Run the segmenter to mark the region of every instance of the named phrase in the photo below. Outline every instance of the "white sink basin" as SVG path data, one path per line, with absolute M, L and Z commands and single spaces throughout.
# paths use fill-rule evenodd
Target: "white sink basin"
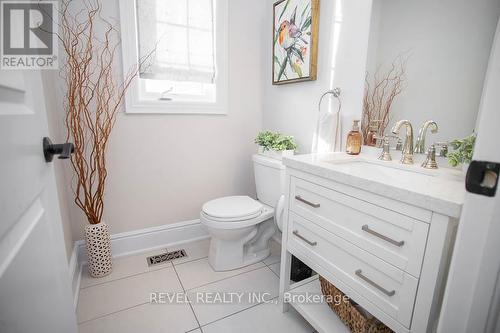
M 406 169 L 391 165 L 392 164 L 381 165 L 371 161 L 356 160 L 358 161 L 333 162 L 333 161 L 327 162 L 334 164 L 340 168 L 344 168 L 349 169 L 350 173 L 364 172 L 373 172 L 388 176 L 396 177 L 399 176 L 407 177 L 409 172 L 413 177 L 415 173 L 420 175 L 433 177 L 437 175 L 429 174 L 423 171 L 419 170 L 414 170 L 411 168 Z
M 436 169 L 426 169 L 421 166 L 421 162 L 417 161 L 412 165 L 405 165 L 396 160 L 390 161 L 383 161 L 373 158 L 370 156 L 365 156 L 361 157 L 353 157 L 346 159 L 339 158 L 333 159 L 325 159 L 321 161 L 327 163 L 339 171 L 343 171 L 355 175 L 360 176 L 368 174 L 375 175 L 379 177 L 388 177 L 402 179 L 400 178 L 410 177 L 413 179 L 422 177 L 424 178 L 435 177 L 452 180 L 462 181 L 464 177 L 461 171 L 445 167 Z

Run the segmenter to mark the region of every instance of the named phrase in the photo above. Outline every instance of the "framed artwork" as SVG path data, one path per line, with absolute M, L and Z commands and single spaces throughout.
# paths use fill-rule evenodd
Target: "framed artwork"
M 304 81 L 316 80 L 317 72 L 317 59 L 319 16 L 319 0 L 281 0 L 273 4 L 273 13 L 273 84 L 277 85 L 282 84 Z

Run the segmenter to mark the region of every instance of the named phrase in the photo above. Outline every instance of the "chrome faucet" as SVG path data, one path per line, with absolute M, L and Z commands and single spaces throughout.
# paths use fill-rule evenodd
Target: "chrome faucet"
M 410 121 L 406 120 L 400 120 L 393 126 L 392 131 L 393 134 L 398 135 L 401 126 L 406 125 L 406 136 L 403 148 L 402 153 L 401 163 L 406 164 L 413 164 L 413 129 Z
M 425 141 L 428 128 L 431 127 L 431 132 L 434 134 L 438 132 L 438 126 L 436 122 L 432 120 L 428 120 L 423 124 L 419 131 L 419 133 L 415 146 L 414 153 L 422 154 L 426 152 Z

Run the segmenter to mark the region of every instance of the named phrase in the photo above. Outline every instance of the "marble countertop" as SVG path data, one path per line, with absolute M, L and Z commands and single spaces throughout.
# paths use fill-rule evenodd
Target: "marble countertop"
M 399 152 L 392 152 L 394 160 L 387 162 L 378 160 L 376 154 L 380 152 L 371 148 L 363 147 L 363 152 L 357 156 L 351 156 L 343 152 L 337 153 L 296 155 L 292 157 L 284 157 L 283 162 L 287 167 L 305 172 L 355 187 L 451 217 L 459 219 L 465 195 L 465 177 L 461 170 L 444 167 L 434 170 L 425 169 L 420 166 L 424 155 L 415 155 L 415 165 L 402 165 L 399 161 Z M 445 165 L 446 161 L 442 159 L 437 161 L 441 165 Z

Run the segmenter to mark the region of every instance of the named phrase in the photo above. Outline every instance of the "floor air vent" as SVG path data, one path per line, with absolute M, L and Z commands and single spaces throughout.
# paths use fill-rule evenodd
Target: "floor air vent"
M 187 256 L 186 251 L 183 249 L 179 250 L 173 251 L 172 252 L 168 252 L 153 256 L 147 257 L 147 260 L 148 266 L 152 266 L 164 263 L 175 259 L 182 258 Z

